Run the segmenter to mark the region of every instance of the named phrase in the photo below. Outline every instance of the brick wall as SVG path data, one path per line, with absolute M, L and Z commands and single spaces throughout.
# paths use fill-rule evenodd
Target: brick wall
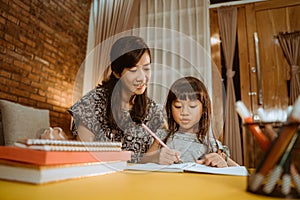
M 72 99 L 73 95 L 73 88 L 77 72 L 85 57 L 87 39 L 90 1 L 88 0 L 0 0 L 0 99 L 5 99 L 25 105 L 50 110 L 50 122 L 51 126 L 61 126 L 69 135 L 70 117 L 66 111 L 73 103 Z

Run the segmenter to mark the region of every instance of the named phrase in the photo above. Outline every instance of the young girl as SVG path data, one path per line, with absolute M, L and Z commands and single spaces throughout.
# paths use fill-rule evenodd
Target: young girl
M 199 80 L 193 77 L 183 77 L 174 82 L 169 91 L 166 104 L 166 111 L 168 119 L 168 129 L 167 134 L 164 138 L 162 132 L 157 133 L 162 137 L 169 148 L 176 150 L 180 153 L 180 159 L 184 162 L 193 162 L 195 161 L 200 164 L 217 167 L 237 166 L 238 164 L 228 157 L 230 156 L 226 152 L 220 141 L 216 140 L 213 135 L 210 128 L 211 114 L 211 102 L 205 85 Z M 150 150 L 152 151 L 159 146 L 156 140 Z

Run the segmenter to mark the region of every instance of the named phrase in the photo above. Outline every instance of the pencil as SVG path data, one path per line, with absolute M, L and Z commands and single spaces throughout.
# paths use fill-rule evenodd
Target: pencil
M 290 155 L 286 163 L 285 164 L 284 169 L 284 173 L 282 177 L 282 189 L 281 187 L 282 194 L 287 195 L 290 193 L 291 187 L 291 177 L 290 172 L 291 154 Z
M 236 105 L 236 110 L 240 116 L 246 123 L 250 123 L 248 126 L 252 134 L 259 144 L 262 150 L 265 151 L 269 148 L 270 144 L 270 142 L 269 140 L 259 127 L 258 125 L 252 124 L 251 123 L 253 123 L 253 120 L 249 111 L 246 107 L 242 101 L 237 101 L 235 105 Z
M 290 158 L 291 152 L 297 140 L 298 136 L 298 134 L 295 134 L 281 158 L 278 164 L 272 171 L 269 177 L 268 181 L 265 185 L 263 191 L 268 194 L 272 192 L 274 189 L 278 180 L 279 180 L 281 175 L 283 171 L 283 167 L 288 163 Z
M 153 132 L 143 123 L 141 124 L 144 129 L 150 134 L 164 147 L 168 149 L 170 149 L 157 135 Z
M 164 147 L 168 149 L 170 149 L 155 133 L 151 131 L 152 130 L 148 127 L 143 123 L 141 124 L 144 129 L 150 134 Z M 176 154 L 177 160 L 176 164 L 177 163 L 182 163 L 182 161 L 180 159 L 178 154 Z
M 297 191 L 298 191 L 299 195 L 300 193 L 300 176 L 297 171 L 293 163 L 291 163 L 291 165 L 290 170 L 293 181 Z

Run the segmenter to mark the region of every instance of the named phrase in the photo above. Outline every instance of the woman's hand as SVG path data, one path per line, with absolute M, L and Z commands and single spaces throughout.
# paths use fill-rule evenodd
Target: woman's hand
M 205 165 L 215 167 L 221 168 L 224 167 L 228 167 L 227 163 L 222 156 L 223 155 L 221 155 L 217 153 L 211 153 L 204 155 L 205 156 L 201 159 L 196 161 L 196 163 Z

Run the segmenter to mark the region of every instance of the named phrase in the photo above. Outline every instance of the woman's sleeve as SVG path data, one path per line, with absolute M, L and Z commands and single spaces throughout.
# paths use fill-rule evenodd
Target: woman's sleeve
M 154 101 L 150 102 L 149 116 L 150 116 L 147 120 L 147 125 L 155 132 L 159 129 L 164 127 L 164 126 L 166 122 L 166 116 L 161 105 L 154 103 L 156 102 L 152 102 Z
M 164 140 L 166 138 L 167 134 L 167 130 L 163 128 L 159 128 L 161 129 L 157 129 L 156 133 L 158 137 L 162 140 Z
M 84 96 L 71 107 L 68 110 L 73 119 L 72 124 L 72 131 L 73 135 L 77 135 L 77 131 L 80 124 L 84 126 L 93 133 L 95 133 L 95 127 L 98 123 L 95 111 L 96 105 L 94 96 L 95 94 L 95 90 L 93 90 Z

